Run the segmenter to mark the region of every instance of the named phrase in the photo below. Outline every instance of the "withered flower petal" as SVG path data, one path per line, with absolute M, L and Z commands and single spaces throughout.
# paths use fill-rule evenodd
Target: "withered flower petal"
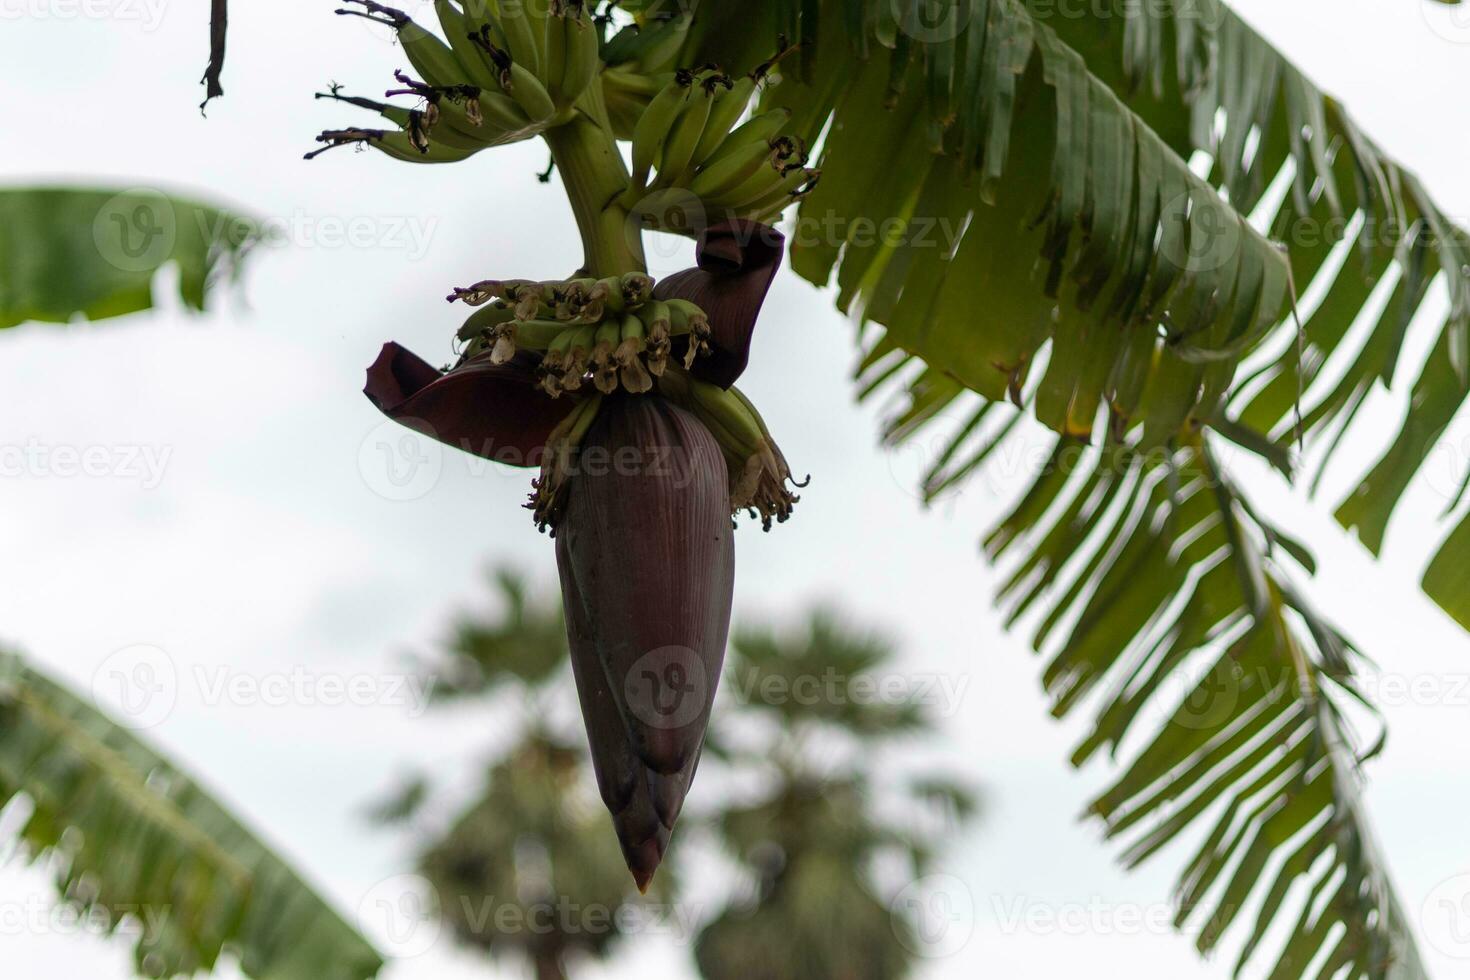
M 557 552 L 573 664 L 601 792 L 610 811 L 630 870 L 644 889 L 661 860 L 698 763 L 723 662 L 733 596 L 734 551 L 725 460 L 713 436 L 694 416 L 657 395 L 610 395 L 584 439 L 557 529 Z
M 658 283 L 653 294 L 659 299 L 686 299 L 701 307 L 710 319 L 710 355 L 697 358 L 691 372 L 697 378 L 728 389 L 747 367 L 752 335 L 760 310 L 783 258 L 785 238 L 776 228 L 746 219 L 733 219 L 707 228 L 699 237 L 696 248 L 697 267 L 669 275 Z
M 480 354 L 444 373 L 392 341 L 384 345 L 377 360 L 368 368 L 364 394 L 388 417 L 444 443 L 494 461 L 522 467 L 540 466 L 548 436 L 576 405 L 567 399 L 552 400 L 539 385 L 533 355 L 518 355 L 505 364 L 494 364 L 492 351 Z

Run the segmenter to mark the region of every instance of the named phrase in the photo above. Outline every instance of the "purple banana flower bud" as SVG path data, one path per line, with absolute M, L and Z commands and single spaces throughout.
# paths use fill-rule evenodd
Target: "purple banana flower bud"
M 698 765 L 723 660 L 733 596 L 734 551 L 726 463 L 714 437 L 694 416 L 657 395 L 609 396 L 585 437 L 556 529 L 557 552 L 573 666 L 602 798 L 611 812 L 627 865 L 644 891 L 661 861 Z

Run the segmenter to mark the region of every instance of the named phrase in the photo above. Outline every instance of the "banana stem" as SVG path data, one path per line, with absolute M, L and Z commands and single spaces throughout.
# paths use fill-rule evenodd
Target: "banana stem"
M 587 275 L 601 277 L 646 270 L 640 228 L 629 221 L 628 213 L 619 200 L 629 181 L 629 175 L 611 132 L 580 111 L 567 124 L 549 129 L 544 134 L 557 170 L 561 174 L 584 244 L 584 268 Z

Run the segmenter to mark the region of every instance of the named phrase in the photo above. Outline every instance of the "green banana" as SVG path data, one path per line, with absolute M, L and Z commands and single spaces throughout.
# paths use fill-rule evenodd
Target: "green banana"
M 569 98 L 563 84 L 567 68 L 568 52 L 568 39 L 566 27 L 570 18 L 566 15 L 553 10 L 544 23 L 544 36 L 542 48 L 544 58 L 541 76 L 558 107 L 564 108 L 575 100 L 575 95 Z
M 452 53 L 461 67 L 466 80 L 479 88 L 492 88 L 496 83 L 495 75 L 481 50 L 470 39 L 472 31 L 465 14 L 453 6 L 449 0 L 435 0 L 435 10 Z
M 747 75 L 714 92 L 714 100 L 706 126 L 694 154 L 695 165 L 702 165 L 709 160 L 729 135 L 745 111 L 756 89 L 755 77 Z
M 737 210 L 743 206 L 765 198 L 784 185 L 789 175 L 787 167 L 782 167 L 772 155 L 767 158 L 768 162 L 738 184 L 717 195 L 712 194 L 705 199 L 710 206 Z
M 597 328 L 591 324 L 574 328 L 570 331 L 572 335 L 563 369 L 561 384 L 563 390 L 577 390 L 580 386 L 588 368 L 596 335 Z
M 593 377 L 594 386 L 602 393 L 609 394 L 617 390 L 618 384 L 618 366 L 612 356 L 620 340 L 621 332 L 621 319 L 609 318 L 601 323 L 596 329 L 591 359 L 594 366 Z
M 694 82 L 693 72 L 680 70 L 652 100 L 639 119 L 634 132 L 632 148 L 632 184 L 630 190 L 635 200 L 647 187 L 649 174 L 661 156 L 664 144 L 690 95 L 690 90 Z
M 670 311 L 667 303 L 657 300 L 651 300 L 636 310 L 635 314 L 645 327 L 645 349 L 647 353 L 648 369 L 655 376 L 663 376 L 671 344 L 672 323 Z
M 691 368 L 696 358 L 710 352 L 708 341 L 711 331 L 707 317 L 702 309 L 690 301 L 679 299 L 669 299 L 668 304 L 673 335 L 688 333 L 690 337 L 686 350 L 684 364 L 686 370 Z
M 634 62 L 636 69 L 643 74 L 651 74 L 670 69 L 681 52 L 693 20 L 693 14 L 685 12 L 659 26 L 644 26 L 645 33 L 658 32 L 657 41 L 644 48 Z
M 597 284 L 592 289 L 592 299 L 600 301 L 607 313 L 620 313 L 629 307 L 623 299 L 623 281 L 622 276 L 607 276 L 607 279 L 598 279 Z
M 502 305 L 488 305 L 476 310 L 464 323 L 456 334 L 457 338 L 462 341 L 470 341 L 503 323 L 510 321 L 513 317 L 513 310 Z
M 654 284 L 654 280 L 645 273 L 637 272 L 624 273 L 620 278 L 620 285 L 624 308 L 629 309 L 634 309 L 645 304 L 651 297 Z
M 460 64 L 452 49 L 431 32 L 405 17 L 405 22 L 397 28 L 399 41 L 406 57 L 417 73 L 431 85 L 438 87 L 449 87 L 468 81 L 465 70 Z
M 713 166 L 752 143 L 763 143 L 769 145 L 780 133 L 790 120 L 791 114 L 788 109 L 780 108 L 753 117 L 745 123 L 731 131 L 714 152 L 704 159 L 702 166 L 707 167 Z
M 689 190 L 701 199 L 716 199 L 729 195 L 755 175 L 762 166 L 772 162 L 774 152 L 768 144 L 759 141 L 750 143 L 719 161 L 699 171 L 690 183 Z
M 532 350 L 549 350 L 552 344 L 561 336 L 567 335 L 567 342 L 570 343 L 570 330 L 566 324 L 558 321 L 540 319 L 516 321 L 516 340 L 520 347 Z
M 534 18 L 545 15 L 528 9 L 531 5 L 528 0 L 494 0 L 495 12 L 494 22 L 499 26 L 511 59 L 519 63 L 533 75 L 543 77 L 538 25 L 533 23 Z
M 554 101 L 545 86 L 535 74 L 513 58 L 506 49 L 498 47 L 485 36 L 475 38 L 475 43 L 485 50 L 496 68 L 499 85 L 525 112 L 533 124 L 545 123 L 555 116 L 557 111 Z
M 566 60 L 560 86 L 568 104 L 577 100 L 595 80 L 601 67 L 599 32 L 584 14 L 580 13 L 576 16 L 562 17 L 565 38 Z
M 680 114 L 670 129 L 664 142 L 657 166 L 657 176 L 652 186 L 656 188 L 672 186 L 694 161 L 694 154 L 705 129 L 714 97 L 709 83 L 702 83 L 697 85 L 682 107 Z
M 797 168 L 792 172 L 786 175 L 779 186 L 764 197 L 739 206 L 737 210 L 746 216 L 758 218 L 777 216 L 794 201 L 808 193 L 820 178 L 820 170 Z
M 623 387 L 631 393 L 640 394 L 651 390 L 653 381 L 640 356 L 646 348 L 646 334 L 643 322 L 636 314 L 628 313 L 623 316 L 619 330 L 619 342 L 613 356 L 620 370 L 620 377 Z
M 400 132 L 379 133 L 362 141 L 393 158 L 414 163 L 447 163 L 458 162 L 468 158 L 484 147 L 469 150 L 447 146 L 441 142 L 430 142 L 423 150 L 415 147 L 408 133 Z

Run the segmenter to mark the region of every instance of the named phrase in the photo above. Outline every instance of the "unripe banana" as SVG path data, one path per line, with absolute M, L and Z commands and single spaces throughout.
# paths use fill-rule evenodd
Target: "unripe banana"
M 705 128 L 713 101 L 713 94 L 709 84 L 698 84 L 684 103 L 681 112 L 671 128 L 663 144 L 663 149 L 657 164 L 657 177 L 653 184 L 654 188 L 671 187 L 694 161 L 694 154 Z
M 820 171 L 811 169 L 797 168 L 784 177 L 780 185 L 766 196 L 736 208 L 741 214 L 752 217 L 771 217 L 780 214 L 785 208 L 810 191 L 820 177 Z
M 712 157 L 739 121 L 756 89 L 756 80 L 751 76 L 745 76 L 714 92 L 714 100 L 706 126 L 694 154 L 695 164 L 701 166 Z
M 599 48 L 599 33 L 585 15 L 563 18 L 563 29 L 565 34 L 566 60 L 561 87 L 568 104 L 576 101 L 595 80 L 601 67 Z
M 650 74 L 670 69 L 673 65 L 684 45 L 685 40 L 692 23 L 693 14 L 685 12 L 660 27 L 645 27 L 645 31 L 657 30 L 659 34 L 657 41 L 645 48 L 634 62 L 636 69 L 642 74 Z
M 544 21 L 543 56 L 543 67 L 540 74 L 558 107 L 563 108 L 571 104 L 575 97 L 569 98 L 563 85 L 567 69 L 568 51 L 568 36 L 566 30 L 569 17 L 554 10 Z
M 684 105 L 689 98 L 694 80 L 693 73 L 682 71 L 676 74 L 653 99 L 640 118 L 634 132 L 632 147 L 632 189 L 635 196 L 647 188 L 649 174 L 662 154 L 664 144 Z
M 643 322 L 634 314 L 624 314 L 620 330 L 620 341 L 613 357 L 618 366 L 620 379 L 624 388 L 631 393 L 640 394 L 652 390 L 653 382 L 640 357 L 646 346 Z
M 511 59 L 518 62 L 534 75 L 541 77 L 540 25 L 535 22 L 539 12 L 531 10 L 529 0 L 495 0 L 494 22 L 499 27 Z
M 580 386 L 588 368 L 596 335 L 596 326 L 588 325 L 574 328 L 570 331 L 571 337 L 562 373 L 561 384 L 563 390 L 577 390 Z
M 746 204 L 765 198 L 781 187 L 788 176 L 785 168 L 780 166 L 773 155 L 768 154 L 766 161 L 741 182 L 717 194 L 711 193 L 703 198 L 709 206 L 735 210 Z
M 592 356 L 594 385 L 601 393 L 610 394 L 618 389 L 618 366 L 612 357 L 620 339 L 621 327 L 619 319 L 609 318 L 599 325 L 595 334 Z
M 495 74 L 482 50 L 469 39 L 473 31 L 464 13 L 457 9 L 447 0 L 435 0 L 435 10 L 450 47 L 467 81 L 480 88 L 493 88 L 496 84 Z
M 431 32 L 423 28 L 406 17 L 405 22 L 397 28 L 399 41 L 406 57 L 417 73 L 429 84 L 436 87 L 450 87 L 472 81 L 452 49 Z
M 546 123 L 557 113 L 556 105 L 545 86 L 533 72 L 515 60 L 507 51 L 482 38 L 476 42 L 484 47 L 496 68 L 499 85 L 525 112 L 533 123 Z
M 363 131 L 374 133 L 367 137 L 357 137 L 349 141 L 364 142 L 389 156 L 406 162 L 435 164 L 459 162 L 471 156 L 485 147 L 468 150 L 450 147 L 440 142 L 429 143 L 425 148 L 415 147 L 407 132 Z
M 513 99 L 499 91 L 497 81 L 497 90 L 486 90 L 480 91 L 476 100 L 479 111 L 488 126 L 500 133 L 502 137 L 513 137 L 518 138 L 528 135 L 533 123 L 524 111 Z
M 541 319 L 515 321 L 516 333 L 515 338 L 518 346 L 525 349 L 547 351 L 558 337 L 569 333 L 567 325 L 557 321 Z
M 769 165 L 773 159 L 773 151 L 770 146 L 762 142 L 755 142 L 745 146 L 716 163 L 699 171 L 690 183 L 690 191 L 700 198 L 706 200 L 716 200 L 730 195 L 759 171 L 762 166 Z
M 598 280 L 594 288 L 596 297 L 601 301 L 603 309 L 608 313 L 621 314 L 626 308 L 621 277 L 613 276 Z
M 713 166 L 745 146 L 757 142 L 769 145 L 780 133 L 790 120 L 791 114 L 789 110 L 780 108 L 755 116 L 729 133 L 716 150 L 703 161 L 702 165 L 706 167 Z
M 628 272 L 621 277 L 621 287 L 625 308 L 634 309 L 643 305 L 651 298 L 654 285 L 654 280 L 644 272 Z
M 499 325 L 509 321 L 513 318 L 513 312 L 509 307 L 498 305 L 489 305 L 477 310 L 464 323 L 456 334 L 457 338 L 462 341 L 470 341 Z
M 672 329 L 671 316 L 667 303 L 657 300 L 652 300 L 639 308 L 635 314 L 645 327 L 645 347 L 649 372 L 656 376 L 663 375 L 671 345 L 671 337 Z

